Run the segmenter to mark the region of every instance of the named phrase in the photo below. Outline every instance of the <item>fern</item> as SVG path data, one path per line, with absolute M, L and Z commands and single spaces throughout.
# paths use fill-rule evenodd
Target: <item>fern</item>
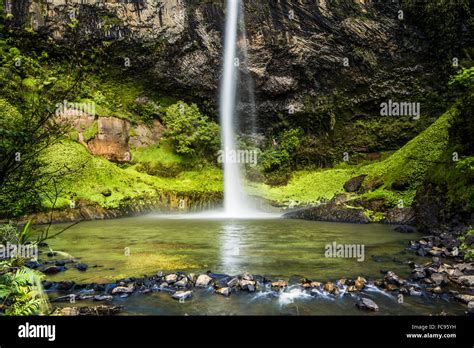
M 41 281 L 44 277 L 44 275 L 34 270 L 24 267 L 12 269 L 9 262 L 2 262 L 0 266 L 0 299 L 6 307 L 4 314 L 6 315 L 18 316 L 47 314 L 50 310 L 48 300 L 42 287 Z

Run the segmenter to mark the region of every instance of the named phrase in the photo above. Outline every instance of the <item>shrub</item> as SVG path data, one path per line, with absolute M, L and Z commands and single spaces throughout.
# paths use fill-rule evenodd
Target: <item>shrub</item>
M 219 126 L 205 115 L 201 114 L 196 104 L 189 105 L 179 100 L 179 102 L 168 107 L 163 118 L 166 128 L 165 137 L 173 147 L 174 151 L 179 154 L 185 155 L 196 158 L 202 158 L 216 160 L 216 154 L 220 147 Z

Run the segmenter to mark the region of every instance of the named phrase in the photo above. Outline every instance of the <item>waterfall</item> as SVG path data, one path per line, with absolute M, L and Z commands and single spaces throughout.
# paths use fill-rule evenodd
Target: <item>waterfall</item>
M 239 18 L 240 0 L 228 0 L 226 10 L 226 19 L 223 60 L 224 60 L 223 73 L 221 84 L 219 107 L 221 126 L 222 148 L 223 153 L 235 153 L 238 149 L 236 144 L 235 123 L 236 96 L 237 78 L 237 37 Z M 224 178 L 224 215 L 231 217 L 245 217 L 253 214 L 254 209 L 251 209 L 243 187 L 239 162 L 227 160 L 223 160 Z

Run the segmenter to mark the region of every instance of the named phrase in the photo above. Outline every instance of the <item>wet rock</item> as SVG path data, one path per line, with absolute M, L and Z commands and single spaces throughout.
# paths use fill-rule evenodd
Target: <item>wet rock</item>
M 448 282 L 447 276 L 446 274 L 438 273 L 432 273 L 430 277 L 434 284 L 438 286 L 441 285 L 446 285 Z
M 398 286 L 394 284 L 385 284 L 385 289 L 389 291 L 393 291 L 398 290 Z
M 189 290 L 185 291 L 179 291 L 175 292 L 172 296 L 173 299 L 182 300 L 184 300 L 192 297 L 192 295 L 193 291 Z
M 209 286 L 213 279 L 206 274 L 202 274 L 197 277 L 195 285 L 197 287 L 205 287 Z
M 47 290 L 48 289 L 50 289 L 53 284 L 52 282 L 48 281 L 44 281 L 43 284 L 43 288 Z
M 364 180 L 367 175 L 364 174 L 350 179 L 345 183 L 343 187 L 346 192 L 355 192 L 359 190 L 362 186 L 362 184 Z
M 405 281 L 396 275 L 394 272 L 390 271 L 389 271 L 384 278 L 384 282 L 387 284 L 392 284 L 398 286 L 403 286 L 405 283 Z
M 88 267 L 88 265 L 84 263 L 80 263 L 76 265 L 76 269 L 78 269 L 80 271 L 86 271 Z
M 474 314 L 474 301 L 470 301 L 468 304 L 468 313 L 470 314 Z
M 75 285 L 75 282 L 71 281 L 60 281 L 57 286 L 58 290 L 64 291 L 69 290 Z
M 457 279 L 457 282 L 462 285 L 465 286 L 470 287 L 474 287 L 474 275 L 468 275 L 466 276 L 462 276 Z
M 432 248 L 428 251 L 428 255 L 429 254 L 433 256 L 441 256 L 443 253 L 443 249 L 438 247 L 434 247 Z
M 112 289 L 112 294 L 129 294 L 133 293 L 134 289 L 133 285 L 129 286 L 126 286 L 128 287 L 122 286 L 118 286 Z
M 448 277 L 449 276 L 455 278 L 457 278 L 464 275 L 463 274 L 459 269 L 451 269 L 447 270 Z
M 349 287 L 348 285 L 347 291 L 350 292 L 357 292 L 358 290 L 355 285 L 350 285 Z
M 227 297 L 230 296 L 231 292 L 231 289 L 228 287 L 222 287 L 224 288 L 220 288 L 216 290 L 216 293 L 220 294 Z
M 255 290 L 255 281 L 251 280 L 247 280 L 243 279 L 241 281 L 240 279 L 239 285 L 242 290 L 246 290 L 250 292 L 254 292 Z
M 276 287 L 281 288 L 286 287 L 288 286 L 288 282 L 284 280 L 277 280 L 279 281 L 272 282 L 271 285 L 272 287 Z
M 459 301 L 459 302 L 467 304 L 470 302 L 474 301 L 474 295 L 466 294 L 455 294 L 454 296 L 455 300 Z
M 355 279 L 354 285 L 357 290 L 362 290 L 367 282 L 365 278 L 359 276 L 356 280 Z
M 423 257 L 426 256 L 427 252 L 426 252 L 425 248 L 420 247 L 417 251 L 417 253 L 418 255 Z
M 196 274 L 192 273 L 191 273 L 187 276 L 188 279 L 191 283 L 195 283 L 197 278 Z
M 335 284 L 331 282 L 328 282 L 324 284 L 323 289 L 327 292 L 332 294 L 336 294 L 338 293 L 338 289 L 336 285 Z
M 166 276 L 165 277 L 165 282 L 169 284 L 171 284 L 175 283 L 178 279 L 178 278 L 177 274 L 170 274 Z
M 250 281 L 253 281 L 254 279 L 253 275 L 250 274 L 246 272 L 246 274 L 245 272 L 242 276 L 242 279 Z
M 379 307 L 378 306 L 373 300 L 366 298 L 360 298 L 356 304 L 357 307 L 362 310 L 375 311 L 379 311 Z
M 186 287 L 188 284 L 188 279 L 185 277 L 183 278 L 175 283 L 174 282 L 174 286 L 179 287 Z
M 31 269 L 35 269 L 41 266 L 41 264 L 37 261 L 29 261 L 25 263 L 25 266 Z
M 65 270 L 65 267 L 57 266 L 50 266 L 46 268 L 41 271 L 45 274 L 55 274 L 61 272 Z
M 94 296 L 93 300 L 96 301 L 111 301 L 113 298 L 113 296 L 104 294 L 102 295 L 98 295 Z
M 421 271 L 419 270 L 414 270 L 412 274 L 412 279 L 417 280 L 418 280 L 422 279 L 426 277 L 426 275 L 423 269 Z
M 409 295 L 412 296 L 421 296 L 422 294 L 422 292 L 413 288 L 412 287 L 409 291 Z
M 229 282 L 228 280 L 227 286 L 233 288 L 231 287 L 236 287 L 239 283 L 239 279 L 236 277 L 232 278 Z
M 464 274 L 469 275 L 474 275 L 474 262 L 470 262 L 472 263 L 461 263 L 454 265 L 454 267 Z
M 433 292 L 431 293 L 439 294 L 443 293 L 443 291 L 441 287 L 439 286 L 437 286 L 433 288 L 429 288 L 428 291 Z

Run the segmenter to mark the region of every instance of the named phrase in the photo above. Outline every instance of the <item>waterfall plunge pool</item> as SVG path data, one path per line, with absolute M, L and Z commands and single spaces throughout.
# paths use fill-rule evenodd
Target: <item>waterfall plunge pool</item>
M 56 238 L 48 241 L 49 248 L 60 253 L 54 258 L 63 259 L 69 255 L 90 266 L 85 272 L 71 267 L 67 271 L 48 276 L 51 281 L 71 280 L 77 283 L 109 283 L 127 277 L 139 277 L 156 274 L 159 270 L 168 273 L 179 271 L 201 273 L 208 271 L 233 275 L 247 272 L 264 276 L 272 280 L 304 277 L 322 282 L 344 278 L 362 276 L 372 279 L 382 278 L 381 270 L 390 270 L 404 278 L 409 278 L 410 268 L 405 262 L 412 260 L 419 262 L 428 261 L 404 250 L 408 241 L 418 238 L 417 234 L 402 234 L 393 230 L 391 226 L 376 224 L 365 225 L 321 222 L 275 218 L 257 219 L 244 219 L 208 218 L 188 216 L 184 219 L 179 219 L 175 216 L 148 215 L 139 217 L 81 222 Z M 172 298 L 168 292 L 158 292 L 144 295 L 135 293 L 126 299 L 114 297 L 113 304 L 124 306 L 125 314 L 162 315 L 231 315 L 235 314 L 264 315 L 288 315 L 365 314 L 355 307 L 355 299 L 347 296 L 336 298 L 322 294 L 302 292 L 299 288 L 290 286 L 282 292 L 263 291 L 252 293 L 234 294 L 228 297 L 212 294 L 212 289 L 200 289 L 194 292 L 192 298 L 181 304 Z M 405 304 L 398 304 L 396 296 L 373 287 L 367 287 L 364 291 L 365 296 L 374 299 L 381 309 L 377 314 L 438 314 L 444 310 L 451 314 L 462 314 L 463 307 L 455 302 L 423 297 L 406 297 Z M 359 263 L 355 258 L 325 258 L 325 246 L 334 242 L 341 244 L 364 244 L 365 260 Z M 80 305 L 97 304 L 97 302 L 80 301 Z M 47 259 L 44 250 L 40 258 Z M 53 229 L 60 229 L 62 225 L 55 225 Z M 54 304 L 65 307 L 71 304 Z

